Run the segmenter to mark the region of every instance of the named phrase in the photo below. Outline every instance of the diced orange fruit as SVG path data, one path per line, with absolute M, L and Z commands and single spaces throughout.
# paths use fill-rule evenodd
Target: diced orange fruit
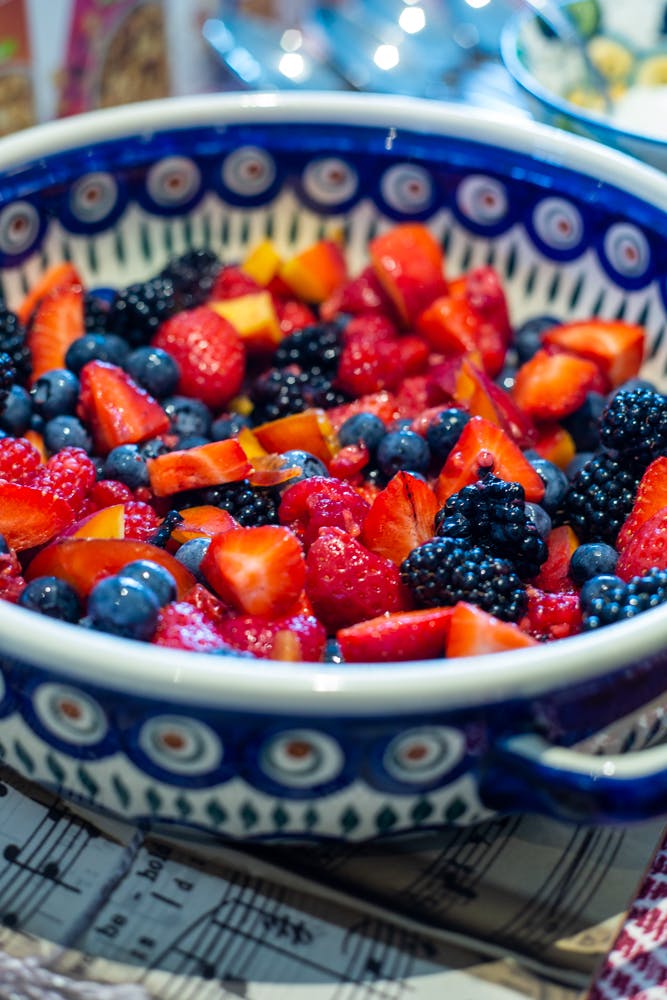
M 123 538 L 125 526 L 125 504 L 115 504 L 94 512 L 75 525 L 68 537 L 73 538 L 117 538 Z
M 268 291 L 264 290 L 232 298 L 208 303 L 209 307 L 233 325 L 243 341 L 247 350 L 257 352 L 273 350 L 283 337 L 272 296 Z
M 254 428 L 254 433 L 259 442 L 267 451 L 280 453 L 294 449 L 304 450 L 314 455 L 327 464 L 337 449 L 336 436 L 324 410 L 313 408 L 293 414 L 260 425 Z
M 369 247 L 370 260 L 375 274 L 380 284 L 393 303 L 405 324 L 410 324 L 437 298 L 445 294 L 447 289 L 444 273 L 444 257 L 442 248 L 428 228 L 420 223 L 401 223 L 371 240 Z
M 148 461 L 147 465 L 151 488 L 156 496 L 163 497 L 185 490 L 202 488 L 240 480 L 246 476 L 252 467 L 237 439 L 228 439 L 186 449 L 169 452 Z
M 274 245 L 269 239 L 265 239 L 251 249 L 241 265 L 241 270 L 263 287 L 267 286 L 279 271 L 282 260 L 280 255 Z
M 545 332 L 542 339 L 544 345 L 559 348 L 595 362 L 605 376 L 610 387 L 616 387 L 638 374 L 642 363 L 645 347 L 646 334 L 643 326 L 619 320 L 605 320 L 598 317 L 554 327 Z
M 210 537 L 238 527 L 238 523 L 228 511 L 212 505 L 203 505 L 187 508 L 183 508 L 179 511 L 183 519 L 172 531 L 171 537 L 180 544 L 192 539 L 200 537 Z
M 279 277 L 294 295 L 308 303 L 315 304 L 322 302 L 340 285 L 347 279 L 347 268 L 345 258 L 340 246 L 332 240 L 322 239 L 285 261 L 279 270 Z

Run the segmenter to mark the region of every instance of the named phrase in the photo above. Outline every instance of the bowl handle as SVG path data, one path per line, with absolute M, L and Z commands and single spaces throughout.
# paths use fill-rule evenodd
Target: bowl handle
M 667 815 L 667 744 L 620 755 L 595 755 L 553 745 L 537 734 L 523 734 L 508 737 L 498 742 L 486 759 L 480 781 L 480 794 L 483 804 L 494 810 L 536 812 L 583 823 L 622 823 L 658 817 Z

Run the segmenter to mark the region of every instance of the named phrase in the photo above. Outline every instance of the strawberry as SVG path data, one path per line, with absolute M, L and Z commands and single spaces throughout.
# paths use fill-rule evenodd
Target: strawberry
M 484 265 L 472 269 L 460 278 L 458 282 L 461 293 L 466 299 L 473 310 L 500 335 L 507 346 L 511 340 L 512 332 L 508 306 L 500 275 L 492 266 Z M 450 287 L 450 293 L 456 294 L 453 283 Z
M 567 591 L 556 593 L 548 593 L 530 585 L 527 589 L 528 604 L 525 615 L 518 624 L 523 631 L 539 641 L 551 641 L 577 634 L 581 631 L 582 617 L 579 595 L 573 591 Z
M 282 337 L 286 337 L 295 331 L 309 325 L 314 325 L 318 321 L 315 313 L 304 303 L 292 298 L 286 299 L 277 298 L 274 303 L 278 319 L 279 326 Z
M 540 568 L 540 572 L 533 582 L 535 586 L 549 593 L 560 593 L 572 590 L 572 581 L 569 575 L 569 568 L 572 555 L 578 546 L 579 541 L 573 529 L 568 525 L 560 525 L 551 530 L 547 539 L 548 556 Z
M 214 621 L 202 611 L 187 601 L 183 600 L 169 603 L 160 609 L 157 627 L 151 641 L 155 645 L 203 653 L 209 653 L 226 647 L 225 641 L 220 634 Z
M 416 610 L 383 615 L 339 630 L 336 635 L 345 662 L 378 662 L 428 659 L 443 656 L 453 607 Z
M 251 466 L 241 446 L 236 439 L 232 438 L 180 450 L 172 451 L 148 460 L 147 466 L 151 489 L 157 497 L 164 497 L 181 491 L 218 485 L 243 479 L 251 470 Z
M 39 451 L 25 438 L 8 437 L 0 438 L 0 480 L 5 480 L 16 483 L 27 483 L 33 478 L 34 474 L 41 464 L 41 457 Z
M 367 344 L 391 341 L 395 341 L 398 337 L 398 327 L 391 317 L 383 314 L 375 314 L 371 315 L 363 315 L 350 319 L 345 326 L 342 336 L 342 342 L 345 347 L 355 340 L 360 340 Z
M 298 482 L 287 488 L 283 494 L 278 511 L 280 523 L 288 526 L 302 541 L 306 549 L 316 540 L 321 527 L 338 527 L 355 537 L 360 534 L 370 508 L 368 503 L 347 482 L 324 477 L 314 476 Z
M 221 301 L 242 296 L 254 292 L 260 291 L 262 286 L 241 268 L 235 265 L 226 265 L 218 272 L 209 296 L 209 301 Z
M 80 371 L 80 391 L 77 414 L 89 428 L 97 451 L 104 455 L 119 444 L 137 443 L 167 431 L 170 425 L 168 417 L 161 405 L 118 366 L 100 361 L 90 361 Z
M 0 533 L 10 548 L 20 551 L 44 544 L 63 531 L 75 518 L 75 512 L 67 501 L 56 495 L 42 492 L 39 488 L 1 480 L 0 485 Z
M 320 315 L 323 320 L 328 321 L 333 320 L 340 313 L 356 316 L 363 315 L 375 315 L 392 316 L 394 312 L 393 304 L 382 288 L 372 268 L 368 265 L 355 277 L 339 285 L 325 301 L 320 304 Z
M 446 293 L 446 283 L 444 275 L 444 259 L 442 249 L 425 225 L 418 223 L 401 223 L 370 241 L 369 254 L 374 273 L 383 289 L 394 305 L 404 325 L 411 325 L 418 315 L 438 297 Z
M 592 361 L 567 353 L 553 353 L 540 349 L 518 369 L 512 393 L 513 398 L 517 405 L 536 420 L 557 421 L 577 410 L 584 402 L 589 391 L 605 392 L 608 386 L 597 365 Z
M 416 318 L 416 329 L 425 338 L 432 350 L 441 352 L 445 355 L 463 355 L 478 351 L 484 369 L 492 378 L 499 373 L 503 365 L 508 341 L 506 333 L 484 318 L 470 303 L 467 298 L 454 296 L 450 294 L 438 298 Z
M 634 532 L 620 554 L 616 567 L 616 574 L 623 580 L 627 582 L 635 576 L 643 576 L 652 568 L 667 569 L 667 505 L 656 511 Z
M 401 350 L 398 339 L 377 339 L 373 336 L 366 338 L 360 334 L 346 342 L 341 354 L 335 383 L 340 390 L 356 397 L 398 387 L 403 375 L 401 364 Z
M 16 313 L 22 325 L 28 324 L 39 303 L 44 299 L 62 289 L 80 288 L 82 284 L 81 278 L 75 266 L 68 261 L 50 266 L 32 285 L 28 293 L 18 307 Z
M 362 473 L 369 463 L 370 455 L 368 448 L 361 441 L 360 443 L 347 445 L 341 448 L 330 461 L 328 470 L 331 477 L 352 482 L 356 485 L 362 482 Z
M 242 613 L 274 617 L 283 615 L 291 609 L 304 587 L 306 568 L 302 546 L 294 534 L 286 527 L 274 525 L 232 529 L 213 538 L 201 564 L 201 572 L 216 594 L 229 605 Z
M 321 623 L 312 615 L 300 613 L 272 619 L 253 615 L 241 615 L 225 619 L 219 626 L 220 633 L 227 644 L 235 650 L 251 653 L 255 656 L 268 659 L 283 658 L 275 656 L 281 645 L 291 644 L 295 646 L 296 658 L 306 662 L 318 662 L 322 660 L 326 641 L 326 632 Z
M 70 583 L 81 597 L 86 597 L 98 581 L 108 575 L 117 573 L 130 562 L 141 559 L 146 559 L 158 563 L 168 569 L 176 581 L 179 599 L 194 586 L 195 580 L 191 573 L 171 555 L 160 547 L 144 542 L 127 539 L 65 539 L 54 542 L 40 551 L 30 562 L 26 569 L 25 576 L 28 581 L 40 576 L 58 576 Z
M 400 565 L 412 550 L 433 536 L 435 516 L 440 506 L 432 489 L 427 483 L 406 472 L 399 471 L 376 497 L 365 520 L 360 540 L 371 551 Z
M 448 658 L 481 655 L 538 645 L 537 640 L 527 634 L 512 622 L 505 622 L 477 607 L 466 602 L 459 602 L 454 607 L 449 624 L 449 630 L 446 646 L 446 654 Z
M 649 465 L 642 477 L 638 487 L 633 507 L 620 531 L 616 541 L 616 546 L 619 551 L 624 549 L 638 530 L 647 520 L 661 509 L 667 506 L 667 456 L 660 456 Z
M 639 373 L 644 353 L 646 336 L 645 329 L 641 326 L 623 321 L 593 318 L 583 321 L 577 321 L 551 328 L 542 336 L 542 343 L 547 347 L 552 347 L 572 353 L 595 362 L 612 388 L 622 384 Z
M 100 509 L 113 505 L 126 503 L 134 498 L 132 492 L 127 485 L 116 480 L 99 480 L 92 485 L 90 492 L 90 496 L 95 505 Z
M 64 368 L 66 352 L 72 343 L 85 333 L 83 302 L 83 291 L 79 283 L 58 287 L 40 300 L 28 329 L 26 342 L 30 350 L 32 359 L 32 372 L 31 379 L 33 383 L 47 371 Z
M 526 501 L 539 503 L 544 496 L 545 484 L 518 447 L 502 429 L 482 417 L 474 416 L 465 425 L 456 445 L 449 455 L 436 483 L 436 496 L 441 505 L 452 495 L 465 486 L 476 482 L 482 472 L 491 471 L 498 477 L 510 482 L 519 482 L 524 488 Z
M 241 337 L 230 323 L 206 305 L 183 311 L 163 322 L 152 340 L 153 346 L 163 349 L 175 359 L 180 369 L 180 377 L 177 387 L 179 393 L 199 399 L 214 410 L 220 409 L 240 391 L 245 369 L 245 351 Z
M 316 615 L 328 631 L 332 632 L 382 614 L 404 610 L 409 606 L 397 566 L 389 560 L 373 553 L 340 528 L 323 528 L 309 550 L 307 557 L 306 591 Z

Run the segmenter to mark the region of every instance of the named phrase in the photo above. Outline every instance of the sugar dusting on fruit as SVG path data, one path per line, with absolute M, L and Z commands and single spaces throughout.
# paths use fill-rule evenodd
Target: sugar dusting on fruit
M 0 599 L 49 617 L 126 639 L 217 656 L 235 655 L 287 661 L 381 662 L 484 654 L 556 641 L 619 622 L 667 601 L 667 398 L 639 377 L 647 332 L 639 325 L 619 320 L 537 317 L 513 326 L 499 274 L 487 265 L 451 276 L 440 243 L 421 222 L 390 226 L 369 243 L 367 264 L 350 274 L 340 245 L 325 237 L 284 259 L 269 239 L 252 248 L 241 264 L 224 264 L 209 249 L 187 251 L 149 279 L 117 290 L 111 301 L 85 286 L 74 264 L 55 265 L 42 276 L 15 310 L 0 309 Z

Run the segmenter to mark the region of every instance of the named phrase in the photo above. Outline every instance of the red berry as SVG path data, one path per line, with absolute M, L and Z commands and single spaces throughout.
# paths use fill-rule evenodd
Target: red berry
M 301 481 L 285 489 L 278 511 L 280 522 L 290 527 L 302 540 L 306 548 L 317 538 L 322 527 L 338 527 L 354 536 L 359 535 L 370 508 L 368 503 L 345 481 L 316 476 Z
M 245 369 L 245 351 L 243 343 L 235 328 L 225 319 L 206 306 L 186 310 L 163 322 L 153 340 L 153 346 L 163 349 L 175 359 L 181 369 L 177 391 L 181 394 L 199 399 L 214 410 L 219 410 L 240 391 Z
M 153 537 L 160 524 L 160 520 L 153 507 L 146 503 L 133 500 L 125 503 L 125 523 L 124 538 L 138 541 L 147 542 Z
M 5 437 L 0 440 L 0 478 L 14 483 L 28 483 L 41 463 L 41 458 L 37 449 L 28 441 L 24 438 Z
M 235 650 L 249 652 L 260 658 L 276 658 L 276 653 L 285 632 L 295 646 L 298 659 L 308 662 L 316 662 L 322 660 L 326 638 L 326 633 L 322 624 L 312 615 L 296 614 L 291 616 L 272 619 L 250 615 L 243 615 L 226 619 L 219 624 L 220 632 L 226 643 Z
M 208 299 L 212 302 L 239 297 L 250 293 L 260 291 L 262 287 L 239 267 L 234 265 L 226 265 L 219 271 Z
M 125 484 L 116 480 L 99 480 L 91 486 L 90 497 L 99 509 L 118 504 L 123 504 L 133 499 L 133 494 L 131 489 Z
M 45 466 L 40 466 L 29 484 L 45 493 L 51 494 L 67 501 L 77 515 L 96 479 L 96 470 L 93 461 L 83 449 L 75 447 L 66 447 L 49 458 Z
M 214 621 L 203 612 L 187 601 L 177 601 L 169 604 L 161 609 L 156 630 L 151 641 L 157 645 L 203 653 L 213 652 L 224 647 L 225 643 L 218 630 Z

